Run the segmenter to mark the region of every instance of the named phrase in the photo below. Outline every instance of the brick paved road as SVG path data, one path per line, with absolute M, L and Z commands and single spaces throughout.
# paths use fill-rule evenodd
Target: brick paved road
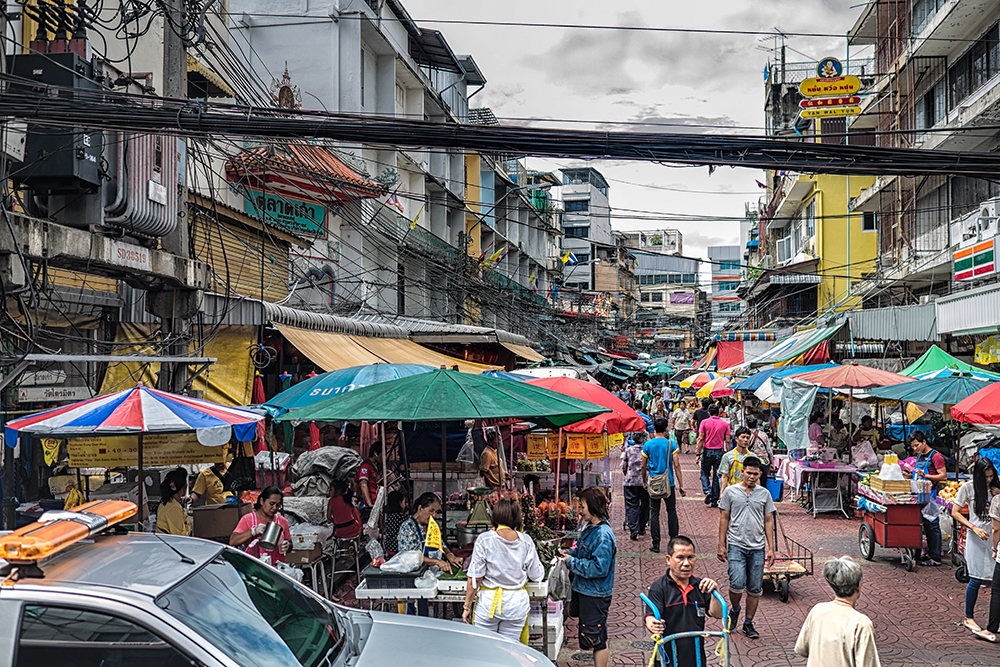
M 874 562 L 861 561 L 865 573 L 863 593 L 857 608 L 874 620 L 882 665 L 886 667 L 981 665 L 1000 665 L 1000 647 L 979 640 L 957 624 L 963 616 L 965 586 L 957 582 L 947 557 L 945 568 L 918 568 L 913 574 L 904 571 L 893 551 L 878 548 Z M 781 502 L 778 506 L 787 535 L 814 551 L 816 576 L 795 579 L 791 584 L 791 600 L 783 605 L 773 593 L 766 591 L 754 623 L 762 637 L 755 641 L 734 634 L 732 666 L 805 666 L 805 660 L 793 654 L 794 642 L 807 612 L 814 604 L 831 599 L 832 593 L 821 577 L 822 564 L 829 558 L 847 554 L 860 560 L 857 543 L 859 521 L 822 515 L 814 519 L 793 503 Z M 624 517 L 619 474 L 612 506 L 612 526 L 616 528 L 618 543 L 615 590 L 609 620 L 612 665 L 647 665 L 650 654 L 630 645 L 645 637 L 639 593 L 665 572 L 664 556 L 650 553 L 648 535 L 633 543 L 621 529 Z M 725 565 L 715 558 L 719 512 L 704 505 L 692 455 L 681 457 L 688 498 L 677 499 L 681 531 L 696 543 L 700 557 L 695 573 L 711 577 L 722 583 L 727 579 Z M 589 664 L 589 654 L 583 662 L 577 643 L 575 618 L 567 620 L 566 639 L 558 665 Z M 985 626 L 990 592 L 982 590 L 977 610 L 977 620 Z

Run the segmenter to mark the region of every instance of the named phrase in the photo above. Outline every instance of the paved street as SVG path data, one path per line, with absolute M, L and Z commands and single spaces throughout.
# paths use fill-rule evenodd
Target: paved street
M 875 562 L 862 561 L 865 577 L 858 609 L 874 620 L 882 666 L 892 667 L 1000 664 L 1000 646 L 985 643 L 957 624 L 963 616 L 965 586 L 957 582 L 948 557 L 943 568 L 918 568 L 913 574 L 903 570 L 893 551 L 877 548 Z M 732 666 L 772 666 L 805 665 L 805 660 L 794 654 L 794 643 L 805 616 L 814 604 L 831 599 L 831 592 L 820 572 L 826 559 L 846 554 L 858 559 L 857 537 L 859 521 L 822 515 L 814 519 L 794 503 L 782 502 L 778 506 L 787 535 L 814 551 L 815 575 L 792 581 L 790 602 L 783 604 L 767 587 L 755 623 L 762 639 L 753 641 L 734 633 Z M 624 514 L 618 474 L 611 521 L 619 541 L 615 588 L 609 621 L 612 665 L 647 665 L 650 653 L 631 646 L 645 637 L 639 593 L 665 572 L 664 555 L 649 553 L 649 533 L 637 542 L 629 541 L 627 532 L 621 530 Z M 695 574 L 715 578 L 725 592 L 725 565 L 715 558 L 719 512 L 704 505 L 692 455 L 682 456 L 688 498 L 678 499 L 681 532 L 695 541 L 700 556 Z M 568 620 L 565 642 L 558 665 L 590 664 L 590 655 L 578 650 L 575 619 Z M 988 611 L 989 589 L 981 591 L 976 618 L 984 626 Z

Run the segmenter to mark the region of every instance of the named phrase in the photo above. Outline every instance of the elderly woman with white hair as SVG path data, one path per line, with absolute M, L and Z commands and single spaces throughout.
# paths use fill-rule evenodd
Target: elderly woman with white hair
M 821 603 L 814 606 L 808 615 L 799 634 L 795 648 L 797 654 L 808 658 L 807 667 L 881 667 L 876 645 L 873 624 L 868 617 L 854 609 L 861 594 L 862 570 L 859 564 L 848 556 L 827 561 L 823 569 L 824 578 L 833 589 L 835 596 L 834 601 Z

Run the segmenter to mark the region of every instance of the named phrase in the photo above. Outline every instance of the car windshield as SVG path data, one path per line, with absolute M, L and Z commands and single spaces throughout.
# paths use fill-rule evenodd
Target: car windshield
M 243 667 L 323 667 L 331 664 L 342 648 L 343 639 L 332 612 L 306 591 L 259 561 L 241 553 L 227 550 L 212 562 L 159 598 L 157 604 L 192 628 Z

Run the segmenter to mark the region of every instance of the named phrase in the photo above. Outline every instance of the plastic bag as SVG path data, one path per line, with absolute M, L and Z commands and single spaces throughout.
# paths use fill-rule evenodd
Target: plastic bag
M 277 562 L 274 566 L 282 572 L 282 573 L 300 583 L 303 581 L 304 570 L 290 566 L 282 562 Z
M 572 592 L 568 568 L 563 560 L 556 558 L 552 562 L 552 566 L 549 577 L 549 587 L 548 585 L 549 598 L 556 600 L 569 600 Z
M 475 448 L 472 428 L 468 429 L 464 444 L 461 449 L 456 458 L 456 461 L 465 463 L 474 464 L 475 462 Z
M 425 589 L 434 588 L 437 584 L 437 578 L 436 573 L 431 570 L 429 570 L 415 580 L 415 588 Z
M 385 558 L 385 555 L 383 547 L 377 539 L 370 539 L 366 545 L 366 550 L 371 557 L 373 561 L 379 558 Z
M 423 563 L 423 552 L 414 550 L 412 551 L 405 551 L 398 553 L 383 564 L 380 569 L 382 572 L 395 573 L 408 573 L 417 570 Z
M 875 453 L 870 442 L 866 440 L 857 444 L 852 447 L 852 461 L 855 466 L 862 469 L 869 468 L 873 468 L 879 466 L 879 458 Z

